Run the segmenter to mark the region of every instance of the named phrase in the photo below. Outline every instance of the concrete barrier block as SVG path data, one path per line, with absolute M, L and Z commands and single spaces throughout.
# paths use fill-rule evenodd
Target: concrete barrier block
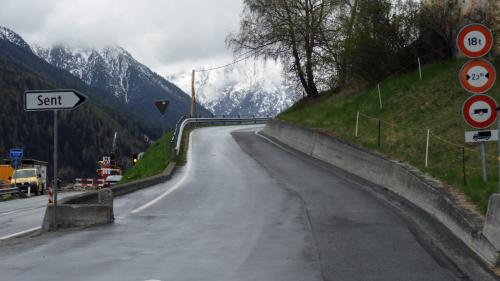
M 500 194 L 493 194 L 490 198 L 487 213 L 483 231 L 484 236 L 493 244 L 497 251 L 500 251 Z
M 112 190 L 107 189 L 97 191 L 98 202 L 91 204 L 58 204 L 56 208 L 52 203 L 47 206 L 42 226 L 42 231 L 48 231 L 53 230 L 55 226 L 54 219 L 54 208 L 56 212 L 57 229 L 64 228 L 84 227 L 110 223 L 114 221 L 113 202 L 113 195 Z

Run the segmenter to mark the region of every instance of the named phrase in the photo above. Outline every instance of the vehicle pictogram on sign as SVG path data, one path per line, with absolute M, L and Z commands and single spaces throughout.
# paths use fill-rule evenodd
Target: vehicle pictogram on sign
M 493 44 L 493 38 L 491 32 L 488 28 L 483 25 L 479 24 L 471 24 L 462 28 L 457 37 L 457 47 L 461 53 L 470 58 L 479 58 L 484 56 L 489 53 L 492 48 Z
M 497 117 L 497 105 L 495 101 L 491 97 L 484 95 L 474 95 L 467 100 L 464 104 L 463 109 L 463 116 L 465 120 L 468 124 L 474 128 L 479 129 L 483 129 L 488 127 L 492 125 L 495 121 Z
M 496 78 L 496 74 L 495 69 L 491 63 L 485 60 L 479 59 L 481 60 L 473 60 L 466 63 L 462 68 L 460 72 L 460 82 L 463 88 L 469 92 L 476 94 L 482 94 L 490 90 L 493 86 L 495 82 Z

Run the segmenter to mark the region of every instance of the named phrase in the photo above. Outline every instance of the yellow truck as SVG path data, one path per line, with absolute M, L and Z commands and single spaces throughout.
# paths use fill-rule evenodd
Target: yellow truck
M 11 169 L 12 161 L 10 160 L 4 160 L 4 164 L 0 166 L 0 176 L 5 177 L 5 181 L 9 183 L 13 186 L 17 187 L 21 190 L 28 192 L 28 190 L 36 195 L 43 194 L 45 190 L 47 181 L 47 162 L 31 159 L 22 159 L 20 165 L 17 170 Z
M 33 193 L 36 195 L 44 194 L 45 184 L 42 178 L 41 171 L 37 168 L 27 168 L 15 170 L 10 180 L 11 185 L 17 187 L 21 190 L 29 193 Z

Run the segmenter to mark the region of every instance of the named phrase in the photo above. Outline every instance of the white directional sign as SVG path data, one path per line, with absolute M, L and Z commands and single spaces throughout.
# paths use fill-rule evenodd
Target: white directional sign
M 34 111 L 57 110 L 71 110 L 76 108 L 85 102 L 87 98 L 86 96 L 74 90 L 55 90 L 51 91 L 25 91 L 25 111 Z
M 487 130 L 485 131 L 471 131 L 465 132 L 465 142 L 470 143 L 484 142 L 493 141 L 498 141 L 498 130 Z

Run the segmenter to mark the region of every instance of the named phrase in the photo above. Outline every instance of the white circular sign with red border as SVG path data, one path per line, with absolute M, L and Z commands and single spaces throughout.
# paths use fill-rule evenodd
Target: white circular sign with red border
M 468 124 L 474 128 L 479 129 L 483 129 L 488 127 L 492 125 L 495 121 L 497 117 L 497 105 L 495 101 L 490 97 L 485 95 L 474 95 L 467 100 L 464 104 L 463 109 L 463 115 L 465 120 Z
M 479 24 L 471 24 L 462 28 L 457 37 L 457 47 L 461 53 L 470 58 L 479 58 L 484 56 L 489 53 L 493 45 L 493 38 L 491 32 L 488 28 L 483 25 Z
M 493 86 L 495 82 L 496 78 L 496 72 L 494 66 L 489 62 L 485 60 L 479 59 L 481 60 L 473 60 L 466 63 L 462 68 L 460 72 L 460 82 L 463 88 L 469 92 L 476 94 L 482 94 L 490 90 Z

